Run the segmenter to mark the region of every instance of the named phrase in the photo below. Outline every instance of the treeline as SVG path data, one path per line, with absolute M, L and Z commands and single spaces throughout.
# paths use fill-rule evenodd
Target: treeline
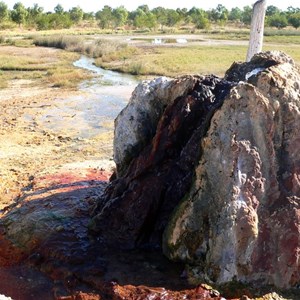
M 36 4 L 31 7 L 25 7 L 21 2 L 17 2 L 11 11 L 5 3 L 0 1 L 0 28 L 5 29 L 15 25 L 43 30 L 69 28 L 72 26 L 84 23 L 87 24 L 93 24 L 97 23 L 100 28 L 115 30 L 119 28 L 132 29 L 139 29 L 152 31 L 157 29 L 164 30 L 164 28 L 189 26 L 198 29 L 208 29 L 213 24 L 225 25 L 229 23 L 233 23 L 239 26 L 247 26 L 251 23 L 252 6 L 246 6 L 242 9 L 236 7 L 229 10 L 224 6 L 219 4 L 216 8 L 209 10 L 194 7 L 190 9 L 170 9 L 159 7 L 150 10 L 148 5 L 139 6 L 135 11 L 129 11 L 123 6 L 115 8 L 106 5 L 100 10 L 96 12 L 85 12 L 78 6 L 66 11 L 60 3 L 56 5 L 53 12 L 45 12 L 43 8 Z M 272 5 L 267 7 L 266 16 L 266 25 L 271 27 L 282 28 L 291 26 L 297 29 L 300 27 L 300 8 L 289 7 L 287 10 L 283 11 Z

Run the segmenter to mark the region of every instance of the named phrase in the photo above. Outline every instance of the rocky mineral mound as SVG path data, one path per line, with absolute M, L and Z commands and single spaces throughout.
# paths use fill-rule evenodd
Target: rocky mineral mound
M 293 287 L 300 283 L 300 92 L 300 74 L 292 59 L 279 51 L 256 54 L 249 63 L 236 63 L 228 70 L 224 79 L 213 76 L 185 76 L 173 80 L 163 79 L 141 84 L 133 95 L 130 102 L 116 120 L 114 150 L 117 171 L 110 185 L 96 207 L 90 229 L 110 245 L 124 248 L 149 247 L 162 248 L 166 256 L 173 260 L 185 262 L 193 266 L 193 276 L 219 283 L 235 280 L 275 285 L 281 287 Z

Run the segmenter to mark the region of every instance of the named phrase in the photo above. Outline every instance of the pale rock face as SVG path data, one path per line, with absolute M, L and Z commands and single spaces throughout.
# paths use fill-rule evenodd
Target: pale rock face
M 160 77 L 151 81 L 143 81 L 137 86 L 132 95 L 127 106 L 122 111 L 115 120 L 114 156 L 114 160 L 117 166 L 117 176 L 121 175 L 126 169 L 132 159 L 137 156 L 147 143 L 151 140 L 155 133 L 158 121 L 167 105 L 171 103 L 180 96 L 187 94 L 194 84 L 194 80 L 192 76 L 187 76 L 183 79 L 169 79 L 165 77 Z
M 249 76 L 250 69 L 243 68 L 244 75 L 248 73 L 248 82 L 240 82 L 231 91 L 221 108 L 214 114 L 207 134 L 201 143 L 203 152 L 196 170 L 196 178 L 188 194 L 173 214 L 164 234 L 164 252 L 171 259 L 191 262 L 198 267 L 202 276 L 218 283 L 226 282 L 235 279 L 247 282 L 256 282 L 284 287 L 294 286 L 300 282 L 300 133 L 300 74 L 291 59 L 278 52 L 278 63 L 266 68 L 262 63 L 255 68 L 265 67 Z M 264 53 L 260 56 L 268 62 L 268 54 Z M 276 54 L 270 52 L 269 56 L 276 61 Z M 254 61 L 258 59 L 259 54 L 254 57 Z

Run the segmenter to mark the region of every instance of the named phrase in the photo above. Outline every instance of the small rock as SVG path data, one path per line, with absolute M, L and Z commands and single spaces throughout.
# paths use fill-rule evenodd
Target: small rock
M 64 227 L 60 225 L 61 226 L 58 226 L 54 229 L 58 232 L 60 232 L 64 230 Z

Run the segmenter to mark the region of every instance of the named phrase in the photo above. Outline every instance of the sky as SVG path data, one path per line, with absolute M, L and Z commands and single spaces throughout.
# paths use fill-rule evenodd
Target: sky
M 184 0 L 186 1 L 178 0 L 167 0 L 169 1 L 153 0 L 100 0 L 97 1 L 93 0 L 56 0 L 52 1 L 46 0 L 0 0 L 6 3 L 9 6 L 10 10 L 16 2 L 22 2 L 25 7 L 32 7 L 34 3 L 35 3 L 44 8 L 44 11 L 53 11 L 54 8 L 59 2 L 66 11 L 75 6 L 79 6 L 86 12 L 95 12 L 101 10 L 105 4 L 113 8 L 123 5 L 130 11 L 135 10 L 138 6 L 146 4 L 148 5 L 150 9 L 160 6 L 167 8 L 184 8 L 191 9 L 193 6 L 207 10 L 215 7 L 219 4 L 223 5 L 227 8 L 238 7 L 242 8 L 247 5 L 252 5 L 256 0 L 212 0 L 206 1 Z M 273 5 L 283 10 L 290 6 L 296 7 L 300 7 L 299 0 L 268 0 L 266 5 Z

